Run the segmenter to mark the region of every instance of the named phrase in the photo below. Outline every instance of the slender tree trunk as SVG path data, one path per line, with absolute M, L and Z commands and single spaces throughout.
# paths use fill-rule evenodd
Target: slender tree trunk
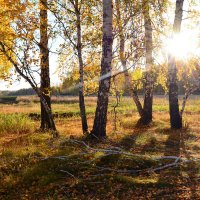
M 152 53 L 153 49 L 152 44 L 152 29 L 151 20 L 149 14 L 149 6 L 146 1 L 144 5 L 143 6 L 144 11 L 143 12 L 145 24 L 145 35 L 146 55 L 146 69 L 147 71 L 145 77 L 145 89 L 144 104 L 143 108 L 138 96 L 131 83 L 131 78 L 128 72 L 126 64 L 125 51 L 125 39 L 123 31 L 121 16 L 120 7 L 120 1 L 116 0 L 117 20 L 119 29 L 120 45 L 120 59 L 123 67 L 126 85 L 129 91 L 129 93 L 133 99 L 136 105 L 138 112 L 140 116 L 140 121 L 139 119 L 138 124 L 146 125 L 150 123 L 152 120 L 152 114 L 153 94 L 153 78 L 151 72 L 151 67 L 153 63 Z
M 48 38 L 47 31 L 48 25 L 47 6 L 47 0 L 40 0 L 40 55 L 41 75 L 40 73 L 41 81 L 41 87 L 40 85 L 41 95 L 40 99 L 41 105 L 41 130 L 49 129 L 52 130 L 56 130 L 55 124 L 51 122 L 50 117 L 49 119 L 48 113 L 44 105 L 43 101 L 45 100 L 50 112 L 51 112 L 51 99 L 50 95 L 51 91 L 50 85 L 49 66 L 49 59 L 48 42 Z
M 115 0 L 116 4 L 117 16 L 117 22 L 119 29 L 120 47 L 120 60 L 123 68 L 125 81 L 126 86 L 128 89 L 130 95 L 135 103 L 139 114 L 142 119 L 144 112 L 143 114 L 143 109 L 136 91 L 134 90 L 132 85 L 131 82 L 131 78 L 128 72 L 126 63 L 125 52 L 125 39 L 123 31 L 121 16 L 120 7 L 120 0 Z
M 41 100 L 41 104 L 42 103 L 45 110 L 49 119 L 49 121 L 52 127 L 55 127 L 55 125 L 51 111 L 51 110 L 48 105 L 46 101 L 43 97 L 42 93 L 31 79 L 31 78 L 26 75 L 21 69 L 18 65 L 15 60 L 13 60 L 11 56 L 7 52 L 3 43 L 0 42 L 0 47 L 1 45 L 4 54 L 7 58 L 13 65 L 17 73 L 28 82 L 33 89 Z M 58 132 L 54 129 L 52 133 L 54 137 L 58 137 Z
M 84 83 L 83 70 L 84 66 L 82 56 L 82 40 L 81 27 L 81 23 L 80 12 L 78 4 L 78 0 L 76 0 L 75 7 L 75 11 L 77 19 L 77 25 L 76 23 L 77 29 L 77 47 L 79 63 L 79 98 L 79 102 L 80 112 L 82 123 L 82 128 L 83 134 L 87 133 L 88 132 L 88 128 L 87 121 L 85 105 L 84 94 Z
M 150 17 L 149 12 L 149 6 L 147 2 L 144 8 L 143 14 L 144 16 L 145 36 L 145 40 L 146 56 L 146 66 L 145 83 L 145 87 L 144 104 L 143 108 L 144 112 L 144 114 L 140 121 L 141 121 L 142 124 L 147 125 L 152 122 L 152 115 L 153 97 L 153 76 L 152 72 L 153 58 L 152 53 L 153 49 L 153 45 L 152 26 Z
M 93 129 L 91 133 L 91 134 L 95 136 L 95 137 L 102 138 L 106 136 L 107 113 L 109 93 L 111 78 L 111 71 L 112 55 L 113 35 L 112 25 L 113 15 L 113 9 L 112 0 L 103 0 L 103 41 L 102 45 L 103 51 L 102 55 L 101 68 L 101 76 L 99 86 L 97 105 L 94 122 Z
M 174 55 L 170 54 L 168 56 L 168 60 L 169 86 L 169 100 L 170 116 L 170 120 L 171 128 L 175 129 L 179 129 L 182 128 L 182 118 L 179 111 L 178 91 L 177 77 L 177 73 L 176 60 Z M 174 20 L 173 33 L 175 34 L 180 33 L 182 20 L 183 10 L 183 6 L 184 0 L 177 0 L 176 3 L 175 19 Z

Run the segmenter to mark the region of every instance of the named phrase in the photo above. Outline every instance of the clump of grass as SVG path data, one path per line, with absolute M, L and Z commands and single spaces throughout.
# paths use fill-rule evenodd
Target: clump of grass
M 141 134 L 136 138 L 135 144 L 137 145 L 140 145 L 147 144 L 147 143 L 151 138 L 151 134 L 145 133 Z
M 130 129 L 134 129 L 135 127 L 136 121 L 134 121 L 132 117 L 126 117 L 127 118 L 123 118 L 121 121 L 121 126 L 124 128 Z
M 6 149 L 6 150 L 2 152 L 2 156 L 4 157 L 11 158 L 13 157 L 13 151 L 9 149 Z
M 8 115 L 4 114 L 0 114 L 0 134 L 21 134 L 28 133 L 32 132 L 34 128 L 34 124 L 27 116 L 19 114 L 10 114 Z

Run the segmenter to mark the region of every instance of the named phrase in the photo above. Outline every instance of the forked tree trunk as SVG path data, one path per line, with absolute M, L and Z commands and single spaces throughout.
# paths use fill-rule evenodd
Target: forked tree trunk
M 47 0 L 40 0 L 40 58 L 41 72 L 40 76 L 41 80 L 41 87 L 40 85 L 41 95 L 40 99 L 41 107 L 41 130 L 56 130 L 55 124 L 50 121 L 49 114 L 46 108 L 45 109 L 44 99 L 46 102 L 46 106 L 48 106 L 49 110 L 50 113 L 51 111 L 51 96 L 50 98 L 51 92 L 50 84 L 49 67 L 49 59 L 48 40 L 48 35 L 47 31 L 48 27 L 47 6 Z
M 144 19 L 145 17 L 145 34 L 146 42 L 145 40 L 146 48 L 146 67 L 147 71 L 145 79 L 145 92 L 144 103 L 144 107 L 142 107 L 142 105 L 135 90 L 134 90 L 133 86 L 131 82 L 131 78 L 128 72 L 126 64 L 125 51 L 125 39 L 123 31 L 121 16 L 120 7 L 120 1 L 116 0 L 117 18 L 118 25 L 119 29 L 120 45 L 120 60 L 122 64 L 125 78 L 125 82 L 127 87 L 129 91 L 129 93 L 136 105 L 138 112 L 140 116 L 140 120 L 139 120 L 138 124 L 145 125 L 149 124 L 152 120 L 152 113 L 153 93 L 153 84 L 151 72 L 150 70 L 152 65 L 153 60 L 152 55 L 152 31 L 151 22 L 149 14 L 149 8 L 147 4 L 146 6 Z
M 112 0 L 103 0 L 103 41 L 102 46 L 103 50 L 101 64 L 101 76 L 99 84 L 99 89 L 98 94 L 97 105 L 94 122 L 93 129 L 90 134 L 98 138 L 104 138 L 106 135 L 107 114 L 110 85 L 111 79 L 111 68 L 112 56 L 113 34 L 112 26 L 113 14 Z
M 79 63 L 79 102 L 80 112 L 82 124 L 82 128 L 83 134 L 87 133 L 88 132 L 88 128 L 87 121 L 85 105 L 84 94 L 84 81 L 83 70 L 84 66 L 82 56 L 82 40 L 81 27 L 81 23 L 80 12 L 78 4 L 78 0 L 76 0 L 75 5 L 75 10 L 77 21 L 77 25 L 76 23 L 77 29 L 77 47 Z
M 149 5 L 147 2 L 146 5 L 144 7 L 144 13 L 143 11 L 144 18 L 145 36 L 145 40 L 146 58 L 146 66 L 145 83 L 145 87 L 144 104 L 143 108 L 144 114 L 140 121 L 143 125 L 147 125 L 152 122 L 152 115 L 153 97 L 153 75 L 152 71 L 153 59 L 152 51 L 153 53 L 153 44 L 152 27 L 151 20 L 149 12 Z
M 179 111 L 178 91 L 177 77 L 177 73 L 176 60 L 174 55 L 170 54 L 168 56 L 168 67 L 169 85 L 169 100 L 170 116 L 170 120 L 171 128 L 175 129 L 179 129 L 182 128 L 182 118 Z M 183 6 L 184 0 L 177 0 L 176 3 L 175 20 L 174 18 L 173 33 L 175 34 L 180 33 L 182 20 L 183 10 Z
M 53 138 L 54 137 L 58 137 L 59 135 L 56 129 L 56 128 L 53 117 L 51 109 L 48 104 L 46 100 L 43 96 L 40 90 L 39 92 L 36 88 L 34 89 L 40 98 L 41 104 L 45 112 L 45 116 L 48 121 L 49 124 L 50 125 L 48 126 L 52 128 L 47 129 L 52 131 Z M 41 129 L 44 130 L 46 129 Z
M 121 15 L 120 6 L 120 0 L 115 0 L 116 7 L 117 13 L 117 22 L 119 30 L 120 46 L 120 53 L 119 51 L 120 56 L 120 60 L 123 68 L 125 81 L 126 87 L 128 88 L 129 94 L 132 97 L 135 104 L 137 108 L 137 110 L 141 118 L 142 118 L 144 113 L 143 114 L 143 109 L 138 96 L 136 92 L 133 88 L 131 81 L 131 78 L 128 71 L 126 63 L 125 50 L 125 38 L 123 30 Z

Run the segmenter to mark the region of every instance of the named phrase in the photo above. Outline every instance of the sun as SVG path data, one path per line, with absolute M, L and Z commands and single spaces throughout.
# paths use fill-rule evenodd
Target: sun
M 197 55 L 200 51 L 199 39 L 199 34 L 196 32 L 184 32 L 186 33 L 175 34 L 172 39 L 171 37 L 169 40 L 169 38 L 165 41 L 165 45 L 167 52 L 168 53 L 174 55 L 177 59 L 181 59 L 183 60 L 188 59 L 193 56 Z

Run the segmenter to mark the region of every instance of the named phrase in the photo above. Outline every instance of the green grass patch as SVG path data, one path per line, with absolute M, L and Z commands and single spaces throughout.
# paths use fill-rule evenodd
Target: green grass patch
M 0 134 L 22 134 L 29 133 L 33 132 L 34 128 L 34 124 L 27 116 L 20 114 L 0 114 Z

